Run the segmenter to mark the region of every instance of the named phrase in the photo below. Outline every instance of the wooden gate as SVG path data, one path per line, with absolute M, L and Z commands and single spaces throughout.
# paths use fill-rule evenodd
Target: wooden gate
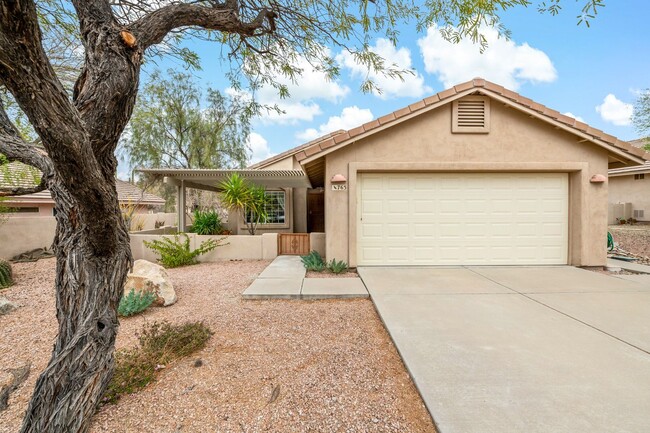
M 307 255 L 310 251 L 310 238 L 308 233 L 278 233 L 278 255 Z

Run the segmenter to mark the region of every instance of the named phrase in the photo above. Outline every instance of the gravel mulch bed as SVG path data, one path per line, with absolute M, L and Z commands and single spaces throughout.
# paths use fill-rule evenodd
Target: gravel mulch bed
M 215 333 L 205 349 L 191 357 L 171 364 L 161 371 L 157 381 L 138 393 L 123 398 L 115 405 L 103 406 L 95 417 L 91 432 L 239 432 L 436 432 L 433 424 L 395 349 L 369 300 L 288 301 L 242 301 L 240 294 L 269 262 L 260 261 L 208 263 L 169 271 L 179 299 L 174 306 L 150 309 L 142 315 L 122 320 L 117 346 L 123 348 L 136 344 L 136 333 L 146 321 L 165 320 L 175 323 L 191 320 L 203 320 Z M 33 374 L 10 398 L 8 410 L 0 413 L 0 432 L 17 432 L 37 376 L 47 365 L 56 333 L 53 285 L 55 261 L 50 259 L 14 265 L 17 285 L 1 292 L 3 296 L 23 306 L 0 320 L 0 372 L 31 362 Z M 194 367 L 196 359 L 202 359 L 202 366 Z
M 626 256 L 637 258 L 638 263 L 650 265 L 650 225 L 620 225 L 618 226 L 609 226 L 608 229 L 614 238 L 615 244 L 618 244 L 618 249 L 615 253 Z
M 340 274 L 336 274 L 328 270 L 322 272 L 308 271 L 306 273 L 306 278 L 357 278 L 359 277 L 356 270 L 349 270 Z

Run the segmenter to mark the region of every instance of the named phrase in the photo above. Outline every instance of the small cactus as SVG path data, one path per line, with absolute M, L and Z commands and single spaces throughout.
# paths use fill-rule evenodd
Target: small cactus
M 11 265 L 8 261 L 0 260 L 0 289 L 7 288 L 13 284 L 12 275 L 12 270 Z

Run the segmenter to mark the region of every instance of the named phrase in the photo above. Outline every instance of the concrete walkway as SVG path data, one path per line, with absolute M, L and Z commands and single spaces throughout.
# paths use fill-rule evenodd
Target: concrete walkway
M 306 271 L 299 256 L 278 256 L 241 295 L 245 299 L 318 299 L 341 298 L 368 298 L 369 294 L 360 278 L 305 278 Z
M 545 433 L 650 432 L 650 285 L 570 267 L 465 267 L 457 268 L 359 268 L 359 273 L 441 433 Z

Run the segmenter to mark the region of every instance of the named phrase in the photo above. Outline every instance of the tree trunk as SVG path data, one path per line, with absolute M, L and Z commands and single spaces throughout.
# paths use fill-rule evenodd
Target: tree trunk
M 23 422 L 22 432 L 44 433 L 49 432 L 86 432 L 90 426 L 94 412 L 113 374 L 114 364 L 113 352 L 118 328 L 117 308 L 123 292 L 123 286 L 132 261 L 127 230 L 122 220 L 114 184 L 109 188 L 112 192 L 113 211 L 111 215 L 98 215 L 112 230 L 114 239 L 108 241 L 115 246 L 103 255 L 92 254 L 91 244 L 103 241 L 81 224 L 76 203 L 60 182 L 53 180 L 50 187 L 56 202 L 57 229 L 54 244 L 57 262 L 56 269 L 57 316 L 59 324 L 59 331 L 49 364 L 36 383 L 34 393 Z

